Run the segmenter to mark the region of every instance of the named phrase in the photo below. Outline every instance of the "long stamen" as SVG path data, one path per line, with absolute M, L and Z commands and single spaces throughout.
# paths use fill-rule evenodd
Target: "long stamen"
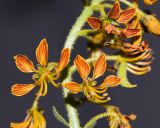
M 47 94 L 48 86 L 46 80 L 44 79 L 43 83 L 43 87 L 44 87 L 42 96 L 45 96 Z

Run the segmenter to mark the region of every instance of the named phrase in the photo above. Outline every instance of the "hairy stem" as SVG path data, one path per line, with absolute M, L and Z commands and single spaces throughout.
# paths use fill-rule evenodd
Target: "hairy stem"
M 81 14 L 77 19 L 75 23 L 70 31 L 68 36 L 67 37 L 66 41 L 64 45 L 64 48 L 70 48 L 72 50 L 76 41 L 78 37 L 78 32 L 81 30 L 85 23 L 87 18 L 92 15 L 94 10 L 93 9 L 92 7 L 95 5 L 101 4 L 100 3 L 104 0 L 92 0 L 91 3 L 91 5 L 89 6 L 84 7 L 84 8 Z M 80 128 L 80 121 L 79 121 L 77 109 L 72 106 L 71 105 L 66 103 L 66 108 L 68 115 L 69 118 L 69 122 L 70 128 Z M 66 82 L 71 80 L 72 78 L 70 73 L 70 71 L 68 75 L 63 82 Z M 68 94 L 69 93 L 67 89 L 64 88 L 63 90 L 64 98 L 66 98 Z
M 102 113 L 97 115 L 92 118 L 85 124 L 84 128 L 90 128 L 91 126 L 95 126 L 96 122 L 100 119 L 109 117 L 110 116 L 111 116 L 117 119 L 118 121 L 119 119 L 119 117 L 116 113 L 112 112 L 104 112 L 106 113 Z

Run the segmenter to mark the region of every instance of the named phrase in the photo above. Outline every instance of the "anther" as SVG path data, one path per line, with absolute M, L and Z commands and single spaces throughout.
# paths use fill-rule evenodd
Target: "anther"
M 110 101 L 111 99 L 111 97 L 107 97 L 107 100 Z
M 104 93 L 103 96 L 103 97 L 107 97 L 108 95 L 108 93 Z

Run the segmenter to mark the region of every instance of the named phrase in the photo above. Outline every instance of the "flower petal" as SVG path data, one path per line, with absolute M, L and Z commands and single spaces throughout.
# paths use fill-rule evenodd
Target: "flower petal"
M 31 120 L 26 120 L 26 121 L 19 123 L 12 123 L 11 121 L 10 128 L 27 128 L 29 125 Z
M 121 30 L 117 27 L 111 24 L 106 23 L 105 27 L 105 31 L 109 34 L 121 35 L 120 34 Z
M 76 94 L 80 92 L 81 91 L 81 87 L 78 83 L 74 82 L 70 82 L 66 83 L 62 83 L 62 85 L 73 93 Z
M 131 8 L 127 9 L 121 12 L 121 13 L 118 19 L 117 18 L 117 22 L 122 23 L 126 23 L 132 19 L 135 15 L 136 13 L 136 9 L 134 8 Z
M 91 27 L 96 30 L 97 30 L 101 29 L 102 25 L 102 21 L 98 18 L 93 17 L 89 17 L 87 20 L 87 22 L 90 26 Z
M 68 65 L 70 57 L 70 52 L 69 48 L 65 48 L 67 49 L 62 50 L 61 56 L 58 64 L 58 70 L 61 71 Z
M 122 30 L 122 34 L 121 32 L 122 36 L 124 36 L 126 38 L 132 38 L 130 37 L 140 36 L 141 34 L 141 30 L 139 29 L 126 29 Z
M 108 17 L 112 19 L 117 19 L 118 18 L 120 14 L 120 9 L 121 11 L 120 7 L 120 3 L 117 1 L 116 1 L 113 6 L 109 13 Z
M 46 66 L 46 64 L 48 60 L 48 44 L 46 40 L 47 39 L 43 39 L 38 46 L 36 50 L 36 56 L 38 63 L 39 63 L 43 66 Z
M 120 78 L 116 77 L 118 76 L 111 75 L 107 77 L 106 78 L 102 84 L 108 85 L 110 87 L 114 87 L 119 85 L 120 83 Z
M 106 70 L 106 65 L 107 67 L 106 60 L 106 56 L 107 55 L 104 54 L 100 55 L 100 56 L 97 60 L 94 66 L 93 75 L 94 80 L 95 79 L 99 77 L 104 74 L 104 73 Z
M 34 84 L 16 84 L 12 86 L 11 89 L 11 93 L 16 96 L 22 96 L 30 92 L 35 86 Z
M 18 55 L 14 57 L 17 68 L 21 71 L 27 73 L 33 72 L 35 69 L 32 61 L 28 59 L 25 55 Z
M 125 28 L 130 29 L 141 29 L 141 25 L 138 18 L 136 18 L 138 17 L 134 18 L 128 22 L 127 27 Z
M 34 123 L 35 128 L 46 128 L 46 121 L 43 115 L 38 111 L 33 111 Z M 33 126 L 33 128 L 34 128 L 34 127 Z
M 81 77 L 81 78 L 85 80 L 88 76 L 90 72 L 90 65 L 86 62 L 84 58 L 79 55 L 78 54 L 74 61 L 74 65 L 76 66 L 77 70 L 79 73 Z

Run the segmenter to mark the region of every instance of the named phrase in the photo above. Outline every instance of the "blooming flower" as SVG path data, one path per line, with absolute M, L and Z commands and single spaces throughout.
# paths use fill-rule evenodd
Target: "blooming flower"
M 60 59 L 58 63 L 52 62 L 48 63 L 48 45 L 46 39 L 43 39 L 38 46 L 36 50 L 36 57 L 39 64 L 37 65 L 37 69 L 35 69 L 35 68 L 32 61 L 31 60 L 26 57 L 28 56 L 22 55 L 20 54 L 14 57 L 17 68 L 21 71 L 25 73 L 34 73 L 33 78 L 35 81 L 35 83 L 31 84 L 14 84 L 11 89 L 12 94 L 16 96 L 22 96 L 26 94 L 31 91 L 34 87 L 39 86 L 40 86 L 39 92 L 38 95 L 40 95 L 45 96 L 47 92 L 47 82 L 50 83 L 56 87 L 58 87 L 58 86 L 54 81 L 58 79 L 61 71 L 66 67 L 69 61 L 70 55 L 70 50 L 67 48 L 63 50 L 62 51 Z
M 31 109 L 33 110 L 29 110 L 29 113 L 28 111 L 27 116 L 23 122 L 19 123 L 11 123 L 10 126 L 12 128 L 46 128 L 46 121 L 44 117 L 41 112 L 40 112 L 36 109 Z
M 71 92 L 76 94 L 80 92 L 84 92 L 84 94 L 88 99 L 89 100 L 98 103 L 103 103 L 109 100 L 109 96 L 108 98 L 106 98 L 107 94 L 105 92 L 107 91 L 108 87 L 114 87 L 119 85 L 120 81 L 121 80 L 117 77 L 113 75 L 106 77 L 102 84 L 100 86 L 96 86 L 96 82 L 97 83 L 95 80 L 101 76 L 103 75 L 106 70 L 106 65 L 107 67 L 106 60 L 106 55 L 102 53 L 95 63 L 93 71 L 93 75 L 91 79 L 89 76 L 90 72 L 91 72 L 91 68 L 89 64 L 88 64 L 84 58 L 79 55 L 78 54 L 74 61 L 74 66 L 75 64 L 76 68 L 80 75 L 83 80 L 84 81 L 80 84 L 76 83 L 77 82 L 72 82 L 62 83 L 63 86 L 71 91 Z M 100 95 L 101 94 L 103 95 Z
M 115 34 L 113 35 L 123 36 L 125 38 L 129 38 L 137 36 L 140 34 L 140 29 L 131 29 L 127 28 L 129 29 L 123 29 L 116 26 L 120 24 L 126 24 L 131 20 L 132 20 L 135 15 L 136 15 L 136 11 L 135 8 L 131 8 L 121 11 L 120 5 L 118 1 L 116 1 L 113 6 L 109 13 L 107 18 L 105 19 L 103 18 L 102 20 L 101 18 L 89 17 L 87 21 L 90 26 L 95 30 L 103 30 L 109 34 Z

